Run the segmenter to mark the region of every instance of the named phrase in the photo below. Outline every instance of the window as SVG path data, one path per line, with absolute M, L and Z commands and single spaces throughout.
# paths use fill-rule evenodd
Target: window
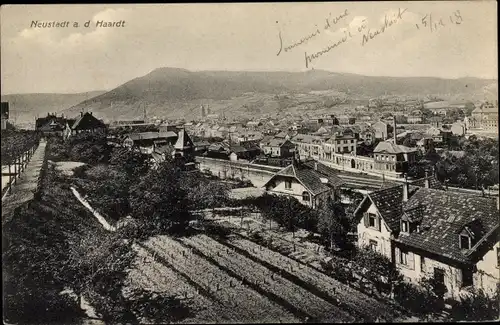
M 402 219 L 401 224 L 401 231 L 404 232 L 408 233 L 409 232 L 408 221 L 403 221 Z
M 351 140 L 351 143 L 354 143 L 354 140 Z
M 421 256 L 420 260 L 421 262 L 421 267 L 420 265 L 421 269 L 421 272 L 425 272 L 425 260 L 424 256 Z
M 460 248 L 463 249 L 470 249 L 470 237 L 466 235 L 460 235 Z
M 414 270 L 415 267 L 414 262 L 414 253 L 406 250 L 401 249 L 397 247 L 395 249 L 395 253 L 396 261 L 398 264 L 402 265 L 406 268 L 413 270 Z
M 462 269 L 462 287 L 466 287 L 474 285 L 473 284 L 473 274 L 472 270 L 467 268 L 468 269 Z
M 303 201 L 308 201 L 310 200 L 310 196 L 308 192 L 303 192 L 302 197 Z
M 434 277 L 438 283 L 443 284 L 444 284 L 445 276 L 445 271 L 442 269 L 438 268 L 434 268 Z
M 372 214 L 369 214 L 368 217 L 368 223 L 369 227 L 371 227 L 375 228 L 376 226 L 376 222 L 377 220 L 376 215 Z
M 291 181 L 287 180 L 285 182 L 285 189 L 291 189 L 292 185 Z
M 408 254 L 405 252 L 401 250 L 400 251 L 400 264 L 404 265 L 408 265 Z
M 374 240 L 369 240 L 369 248 L 374 251 L 377 252 L 378 250 L 378 242 Z
M 496 248 L 497 258 L 497 268 L 500 268 L 500 247 L 498 247 Z

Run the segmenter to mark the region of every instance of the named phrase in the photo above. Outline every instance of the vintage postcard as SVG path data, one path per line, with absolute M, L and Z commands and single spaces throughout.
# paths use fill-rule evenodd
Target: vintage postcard
M 493 1 L 366 1 L 356 2 L 39 5 L 3 5 L 0 10 L 3 323 L 10 324 L 311 323 L 499 321 L 500 262 L 497 2 Z

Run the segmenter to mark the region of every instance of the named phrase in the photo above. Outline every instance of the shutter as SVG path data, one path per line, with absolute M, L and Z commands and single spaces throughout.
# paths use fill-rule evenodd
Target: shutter
M 401 264 L 401 260 L 400 249 L 397 247 L 395 247 L 395 259 L 397 264 Z
M 414 270 L 415 266 L 414 265 L 414 253 L 412 252 L 408 252 L 407 256 L 408 266 L 410 269 Z
M 365 227 L 369 227 L 368 213 L 366 212 L 363 213 L 364 225 Z

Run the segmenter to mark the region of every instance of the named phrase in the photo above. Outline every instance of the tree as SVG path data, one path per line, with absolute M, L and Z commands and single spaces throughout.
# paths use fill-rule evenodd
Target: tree
M 188 198 L 190 202 L 190 206 L 194 209 L 198 209 L 211 208 L 219 207 L 228 202 L 229 198 L 229 187 L 225 184 L 221 183 L 218 181 L 207 180 L 204 178 L 197 178 L 197 184 L 182 181 L 184 185 L 183 184 L 184 189 L 188 192 Z M 194 178 L 190 178 L 191 180 Z
M 451 313 L 453 320 L 458 321 L 487 321 L 498 320 L 499 316 L 498 289 L 493 297 L 490 297 L 485 294 L 483 290 L 475 290 L 469 295 L 461 296 L 459 303 L 453 306 Z
M 130 211 L 130 207 L 128 199 L 130 186 L 132 181 L 130 177 L 126 172 L 113 167 L 101 164 L 93 167 L 86 171 L 84 179 L 79 179 L 78 183 L 85 193 L 90 199 L 91 203 L 96 207 L 96 209 L 112 219 L 117 220 L 127 215 Z
M 379 291 L 389 293 L 394 291 L 396 286 L 398 286 L 403 280 L 402 276 L 399 272 L 394 263 L 386 256 L 367 247 L 363 247 L 355 251 L 352 261 L 365 268 L 364 276 L 373 283 L 374 283 Z
M 350 223 L 344 208 L 341 203 L 330 198 L 323 202 L 318 209 L 319 210 L 318 217 L 318 223 L 317 227 L 319 232 L 326 238 L 327 238 L 330 244 L 330 249 L 333 249 L 334 243 L 342 245 L 345 245 L 346 241 L 346 236 L 350 227 Z
M 111 150 L 107 142 L 106 134 L 101 132 L 89 133 L 84 132 L 73 136 L 68 139 L 69 153 L 69 157 L 71 160 L 84 162 L 89 164 L 106 163 L 109 161 L 109 157 Z
M 181 187 L 181 172 L 173 168 L 172 162 L 165 162 L 156 169 L 148 171 L 138 184 L 132 186 L 129 201 L 132 208 L 133 216 L 145 222 L 145 224 L 152 233 L 164 233 L 175 228 L 178 229 L 184 229 L 192 217 L 189 212 L 189 204 L 188 193 Z
M 115 166 L 123 170 L 133 177 L 144 175 L 147 171 L 149 167 L 149 160 L 148 156 L 143 154 L 140 152 L 126 148 L 120 147 L 114 147 L 111 153 L 110 162 L 109 160 L 110 165 Z

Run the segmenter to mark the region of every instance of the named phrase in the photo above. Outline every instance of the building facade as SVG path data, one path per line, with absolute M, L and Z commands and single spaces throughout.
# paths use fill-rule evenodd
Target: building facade
M 388 257 L 397 267 L 407 281 L 418 284 L 421 279 L 433 277 L 447 287 L 447 298 L 458 299 L 462 293 L 472 288 L 481 289 L 488 295 L 494 295 L 499 283 L 498 200 L 464 194 L 460 196 L 440 189 L 432 189 L 427 179 L 423 187 L 405 184 L 379 190 L 366 195 L 353 215 L 359 222 L 357 226 L 358 238 L 358 245 L 370 248 Z

